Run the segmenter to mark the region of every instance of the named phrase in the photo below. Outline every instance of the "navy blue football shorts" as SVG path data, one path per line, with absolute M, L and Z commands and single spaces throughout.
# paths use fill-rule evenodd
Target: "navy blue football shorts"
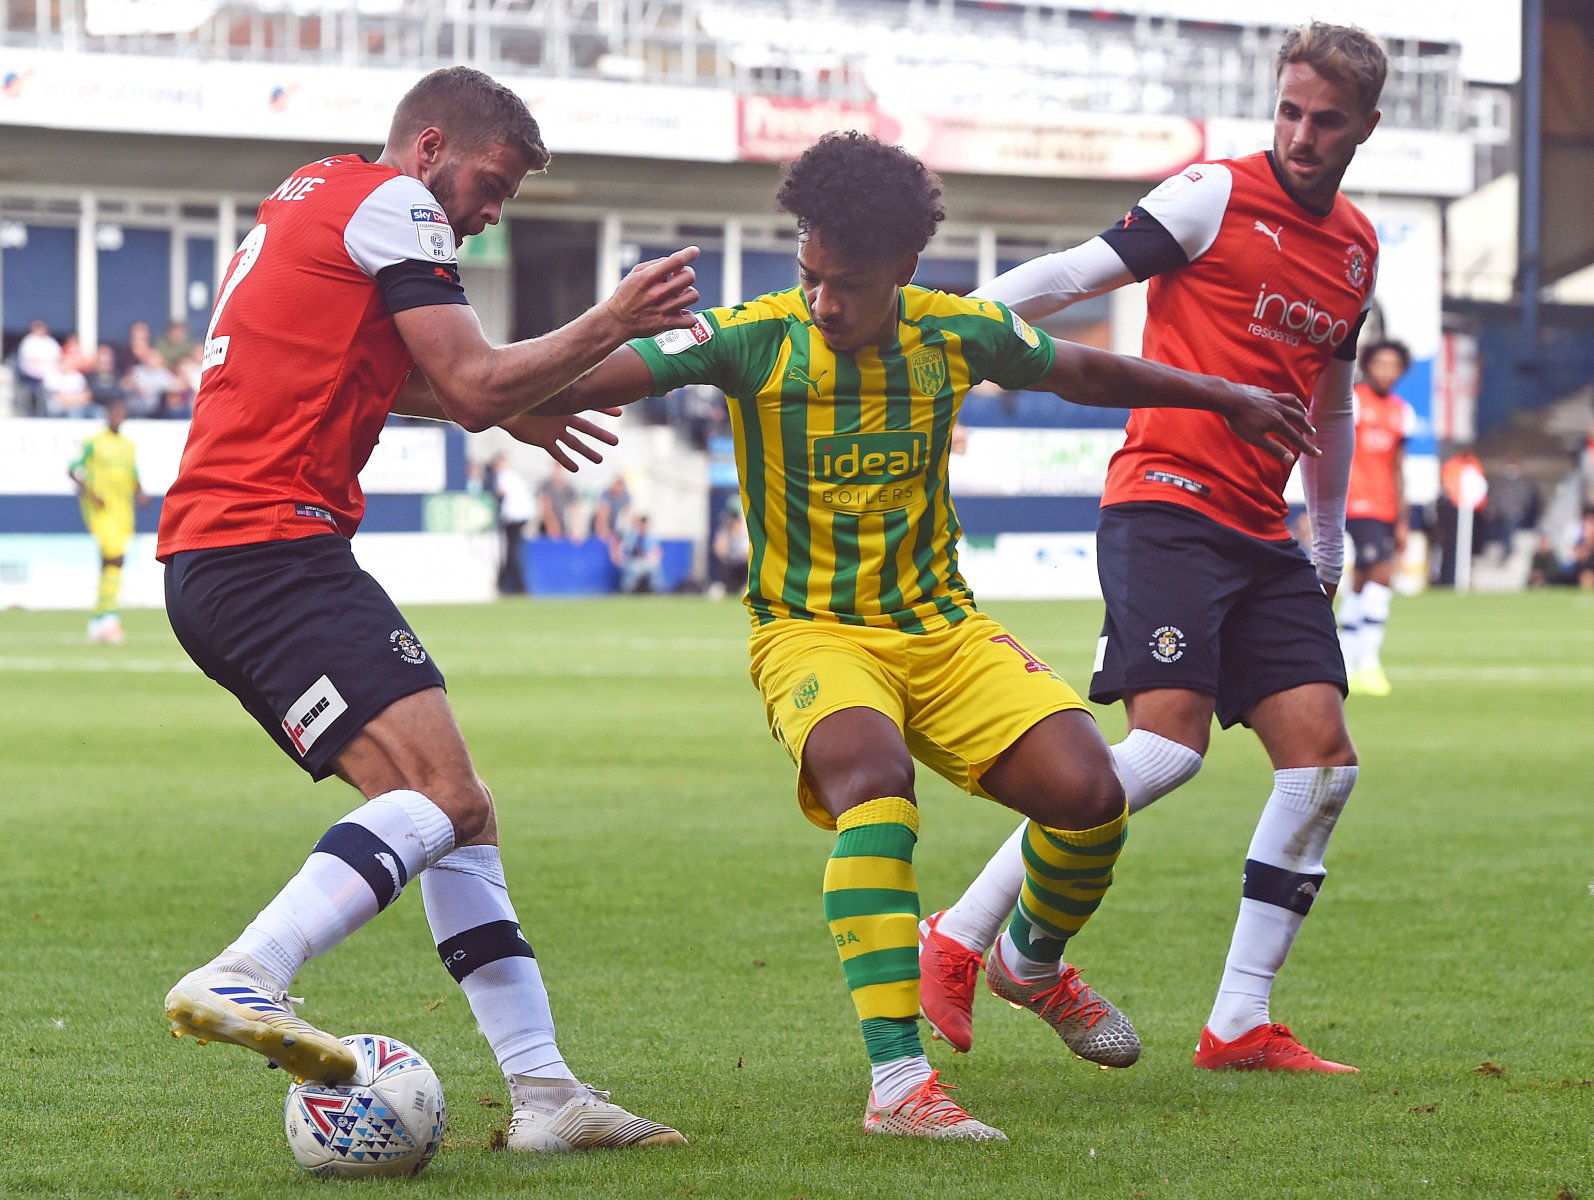
M 331 534 L 284 541 L 180 552 L 169 559 L 165 575 L 166 611 L 179 642 L 205 674 L 230 691 L 291 759 L 318 781 L 332 775 L 334 758 L 368 722 L 397 700 L 423 689 L 445 685 L 442 674 L 378 582 L 360 568 L 345 537 Z
M 1346 691 L 1346 676 L 1332 607 L 1307 556 L 1293 540 L 1269 541 L 1248 536 L 1180 505 L 1136 501 L 1102 509 L 1097 539 L 1099 573 L 1106 609 L 1089 699 L 1106 705 L 1128 693 L 1159 688 L 1185 688 L 1213 696 L 1218 719 L 1224 728 L 1243 722 L 1253 706 L 1269 696 L 1304 684 L 1326 682 Z
M 1397 547 L 1394 524 L 1371 518 L 1351 518 L 1346 521 L 1346 530 L 1353 544 L 1355 566 L 1364 571 L 1382 563 L 1390 561 L 1396 557 Z

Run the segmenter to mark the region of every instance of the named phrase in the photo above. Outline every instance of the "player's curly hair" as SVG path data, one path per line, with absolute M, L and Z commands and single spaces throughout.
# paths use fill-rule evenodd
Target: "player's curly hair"
M 1397 354 L 1401 360 L 1401 373 L 1404 374 L 1410 367 L 1412 359 L 1409 349 L 1403 342 L 1396 340 L 1380 340 L 1362 347 L 1359 352 L 1359 364 L 1361 371 L 1365 374 L 1372 359 L 1380 352 L 1391 351 Z
M 515 92 L 483 72 L 466 66 L 452 66 L 432 71 L 415 84 L 400 101 L 394 112 L 388 141 L 404 141 L 433 125 L 468 148 L 501 143 L 516 151 L 532 171 L 545 170 L 552 158 L 541 138 L 540 127 L 523 100 Z
M 787 166 L 776 198 L 779 207 L 796 218 L 801 235 L 816 233 L 845 255 L 880 259 L 922 252 L 944 217 L 941 180 L 912 154 L 872 136 L 854 131 L 827 133 Z

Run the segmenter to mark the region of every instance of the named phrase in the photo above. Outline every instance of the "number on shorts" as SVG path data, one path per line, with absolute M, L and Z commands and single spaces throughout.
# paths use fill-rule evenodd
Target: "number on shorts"
M 1050 673 L 1051 669 L 1048 665 L 1031 654 L 1010 634 L 1000 634 L 989 639 L 994 643 L 1004 644 L 1010 647 L 1024 659 L 1026 672 L 1034 673 Z

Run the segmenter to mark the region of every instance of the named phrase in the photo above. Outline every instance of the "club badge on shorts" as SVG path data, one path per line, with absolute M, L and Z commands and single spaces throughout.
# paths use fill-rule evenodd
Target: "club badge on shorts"
M 793 703 L 799 709 L 806 709 L 813 704 L 819 693 L 820 685 L 816 674 L 808 674 L 796 687 L 793 692 Z
M 1155 631 L 1152 640 L 1148 644 L 1152 651 L 1152 656 L 1158 661 L 1166 664 L 1175 662 L 1182 658 L 1186 645 L 1185 635 L 1179 628 L 1166 624 Z
M 428 658 L 427 653 L 413 633 L 406 629 L 396 629 L 390 635 L 391 649 L 406 662 L 416 665 L 424 664 Z

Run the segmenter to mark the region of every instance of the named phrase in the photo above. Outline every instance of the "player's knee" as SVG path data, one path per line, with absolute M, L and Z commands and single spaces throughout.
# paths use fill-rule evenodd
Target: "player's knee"
M 467 780 L 435 787 L 428 795 L 449 818 L 453 826 L 456 845 L 463 845 L 473 841 L 486 830 L 493 814 L 492 794 L 478 777 Z
M 856 763 L 824 782 L 824 792 L 828 800 L 827 806 L 836 814 L 874 799 L 886 797 L 901 797 L 911 801 L 915 799 L 913 788 L 914 781 L 911 761 L 889 761 Z
M 1348 734 L 1342 737 L 1332 740 L 1326 744 L 1318 760 L 1317 765 L 1329 767 L 1356 766 L 1360 764 L 1355 747 Z
M 1093 828 L 1114 821 L 1125 811 L 1126 795 L 1120 780 L 1113 770 L 1090 772 L 1073 785 L 1070 801 L 1074 821 L 1079 828 Z

